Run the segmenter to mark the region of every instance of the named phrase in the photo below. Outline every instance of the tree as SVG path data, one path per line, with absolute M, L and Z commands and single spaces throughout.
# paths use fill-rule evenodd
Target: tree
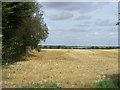
M 64 46 L 60 47 L 63 49 L 68 49 L 68 47 Z
M 49 49 L 53 49 L 53 46 L 49 46 Z
M 62 47 L 60 46 L 55 47 L 58 49 L 59 49 Z
M 39 42 L 44 41 L 48 36 L 48 29 L 46 24 L 44 23 L 43 18 L 43 11 L 41 9 L 41 5 L 39 3 L 33 2 L 3 2 L 2 5 L 2 27 L 3 25 L 2 30 L 3 36 L 2 43 L 3 41 L 2 48 L 2 56 L 4 61 L 6 61 L 10 62 L 14 60 L 14 61 L 19 60 L 22 56 L 26 54 L 27 48 L 29 47 L 33 49 L 37 48 Z
M 40 52 L 42 48 L 42 45 L 38 45 L 36 49 L 39 53 Z
M 49 48 L 47 46 L 43 46 L 44 50 L 45 49 Z

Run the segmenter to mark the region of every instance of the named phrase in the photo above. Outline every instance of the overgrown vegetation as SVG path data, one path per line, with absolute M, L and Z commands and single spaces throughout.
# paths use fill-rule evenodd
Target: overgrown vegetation
M 87 83 L 83 85 L 84 86 L 79 88 L 120 88 L 120 80 L 105 80 L 95 83 Z
M 23 88 L 62 88 L 62 84 L 55 82 L 47 82 L 41 81 L 43 82 L 31 84 L 26 86 L 23 86 Z
M 120 80 L 106 80 L 99 82 L 95 84 L 96 88 L 120 88 Z
M 85 84 L 82 86 L 79 87 L 81 88 L 120 88 L 120 84 L 119 86 L 120 80 L 103 80 L 105 81 L 101 81 L 97 83 L 89 83 Z M 64 88 L 62 84 L 55 82 L 50 81 L 52 82 L 46 82 L 42 81 L 42 82 L 32 84 L 26 85 L 28 86 L 23 86 L 23 88 Z M 66 84 L 69 84 L 71 82 L 66 82 Z
M 33 2 L 2 2 L 2 27 L 3 25 L 2 30 L 3 37 L 2 40 L 2 53 L 3 63 L 9 63 L 11 62 L 20 60 L 22 56 L 26 54 L 27 50 L 28 47 L 33 49 L 37 49 L 39 47 L 37 47 L 39 42 L 43 41 L 47 38 L 48 34 L 48 29 L 46 24 L 44 23 L 43 18 L 43 11 L 41 9 L 41 5 L 39 3 Z
M 2 69 L 12 69 L 14 68 L 9 65 L 15 65 L 15 63 L 11 64 L 7 63 L 3 63 L 2 65 Z

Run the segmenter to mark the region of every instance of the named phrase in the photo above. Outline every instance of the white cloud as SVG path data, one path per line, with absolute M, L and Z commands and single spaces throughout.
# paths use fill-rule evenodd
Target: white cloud
M 75 17 L 75 20 L 87 20 L 92 18 L 92 16 L 88 16 L 82 15 L 80 17 L 79 15 L 76 19 Z
M 90 27 L 90 25 L 82 24 L 78 24 L 80 25 L 74 25 L 80 28 L 86 27 Z
M 118 32 L 111 32 L 109 33 L 112 38 L 114 38 L 118 37 Z
M 94 35 L 99 35 L 99 32 L 94 32 Z
M 48 15 L 45 15 L 51 20 L 64 20 L 69 19 L 73 17 L 73 14 L 71 13 L 66 12 L 62 11 L 64 12 L 58 12 L 52 13 Z
M 109 3 L 111 4 L 105 3 L 89 3 L 91 2 L 86 3 L 82 2 L 84 3 L 64 3 L 66 2 L 60 3 L 56 3 L 52 2 L 54 3 L 44 3 L 44 7 L 43 12 L 44 10 L 46 15 L 45 17 L 45 21 L 49 27 L 49 36 L 47 39 L 47 44 L 56 44 L 75 45 L 108 45 L 109 41 L 111 44 L 109 45 L 116 45 L 117 40 L 117 35 L 114 33 L 112 32 L 117 32 L 117 28 L 114 23 L 116 22 L 117 14 L 117 10 L 116 3 Z M 75 20 L 75 18 L 79 19 L 80 20 Z M 107 5 L 104 5 L 105 4 Z
M 112 26 L 110 25 L 115 26 L 117 21 L 112 20 L 108 19 L 98 19 L 95 23 L 96 25 L 101 26 Z
M 83 28 L 75 28 L 67 29 L 68 31 L 77 32 L 88 32 L 92 29 L 85 27 L 81 27 Z
M 109 3 L 101 2 L 44 2 L 46 3 L 42 3 L 46 8 L 51 9 L 61 10 L 72 11 L 79 11 L 83 13 L 87 13 L 95 10 L 98 8 L 99 8 L 104 5 Z

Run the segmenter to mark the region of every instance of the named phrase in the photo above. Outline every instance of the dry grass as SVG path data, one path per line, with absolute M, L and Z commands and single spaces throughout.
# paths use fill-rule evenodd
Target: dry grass
M 28 57 L 27 56 L 27 61 L 23 61 L 15 63 L 15 65 L 14 65 L 9 66 L 14 68 L 10 69 L 3 69 L 3 78 L 7 78 L 7 80 L 3 80 L 3 87 L 8 87 L 8 88 L 25 86 L 26 85 L 30 83 L 36 83 L 42 81 L 46 81 L 44 82 L 51 81 L 56 81 L 61 83 L 65 86 L 63 87 L 83 87 L 80 85 L 86 84 L 84 83 L 96 82 L 96 81 L 101 79 L 105 79 L 105 77 L 102 78 L 98 76 L 106 74 L 109 75 L 118 73 L 118 51 L 117 49 L 109 50 L 85 50 L 65 49 L 67 50 L 61 49 L 62 50 L 54 49 L 45 49 L 40 52 L 34 51 L 32 51 L 32 56 Z

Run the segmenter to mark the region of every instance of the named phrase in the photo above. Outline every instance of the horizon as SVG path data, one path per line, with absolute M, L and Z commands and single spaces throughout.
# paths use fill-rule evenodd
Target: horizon
M 66 46 L 79 47 L 93 47 L 91 46 L 81 46 L 75 45 L 77 46 L 73 45 L 75 46 L 71 45 L 41 45 L 44 46 Z M 120 47 L 118 46 L 96 46 L 99 47 Z M 97 45 L 92 45 L 95 46 Z

